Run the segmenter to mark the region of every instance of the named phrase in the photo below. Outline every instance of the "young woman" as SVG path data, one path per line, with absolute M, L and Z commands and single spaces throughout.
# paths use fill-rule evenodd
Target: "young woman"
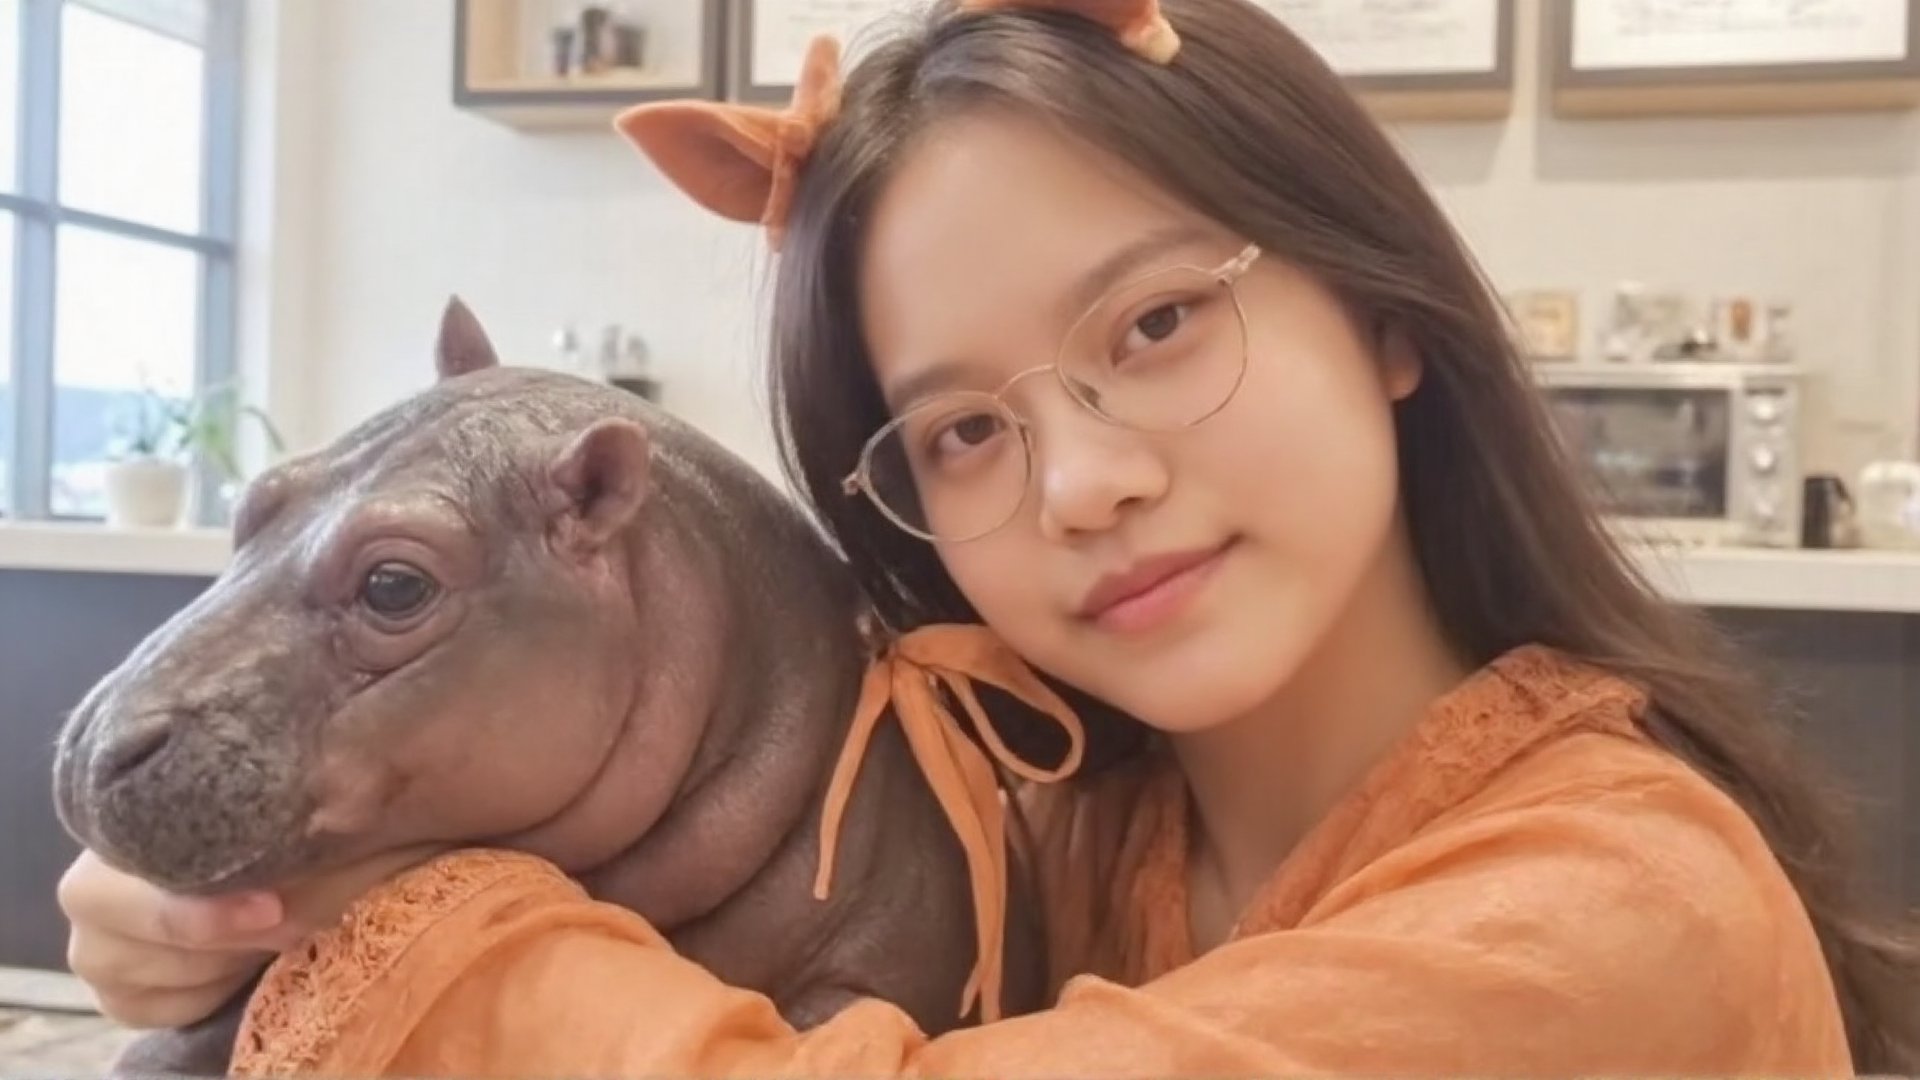
M 256 1010 L 254 1035 L 296 1050 L 252 1060 L 285 1071 L 417 1074 L 1165 1076 L 1320 1072 L 1821 1074 L 1920 1071 L 1915 934 L 1858 897 L 1840 825 L 1755 693 L 1700 618 L 1654 599 L 1608 541 L 1555 448 L 1488 289 L 1415 176 L 1314 52 L 1247 0 L 1004 2 L 947 2 L 870 53 L 842 86 L 822 53 L 788 112 L 693 104 L 637 110 L 623 128 L 688 193 L 719 213 L 765 223 L 782 251 L 775 318 L 776 395 L 791 469 L 896 634 L 945 623 L 983 624 L 1074 699 L 1088 730 L 1087 759 L 1073 780 L 1019 792 L 1046 889 L 1057 999 L 1049 1009 L 928 1040 L 888 1003 L 866 1000 L 806 1034 L 679 957 L 640 919 L 591 905 L 546 866 L 480 852 L 406 870 L 346 911 L 347 928 L 281 960 L 266 984 L 364 1002 L 289 1026 L 285 1010 Z M 118 1016 L 174 1024 L 203 1014 L 260 963 L 235 909 L 163 899 L 83 858 L 64 888 L 79 968 Z M 1010 713 L 999 734 L 1038 759 L 1048 730 Z M 426 982 L 411 957 L 462 955 Z M 399 929 L 379 914 L 398 895 L 415 906 Z M 274 900 L 249 897 L 258 925 L 275 921 Z M 324 981 L 343 965 L 359 972 L 350 988 Z

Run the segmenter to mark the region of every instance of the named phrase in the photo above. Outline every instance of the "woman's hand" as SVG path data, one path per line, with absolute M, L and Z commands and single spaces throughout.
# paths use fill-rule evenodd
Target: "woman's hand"
M 182 1027 L 210 1017 L 279 953 L 296 945 L 316 930 L 337 923 L 353 902 L 378 885 L 446 850 L 444 844 L 421 844 L 371 855 L 287 884 L 280 892 L 257 891 L 202 898 L 177 896 L 107 865 L 90 851 L 84 851 L 63 876 L 58 889 L 59 904 L 71 924 L 68 966 L 96 995 L 103 1015 L 130 1028 Z
M 288 918 L 280 898 L 271 892 L 242 893 L 218 898 L 178 897 L 104 864 L 91 852 L 83 852 L 58 883 L 58 902 L 71 925 L 68 959 L 70 969 L 92 989 L 105 1016 L 131 1028 L 182 1027 L 210 1016 L 278 953 L 296 943 L 305 932 Z

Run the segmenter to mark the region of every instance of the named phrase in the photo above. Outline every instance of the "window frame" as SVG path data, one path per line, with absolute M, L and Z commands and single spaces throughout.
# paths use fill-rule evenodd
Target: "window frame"
M 59 138 L 63 8 L 67 0 L 20 0 L 15 190 L 0 190 L 0 209 L 14 221 L 13 259 L 12 438 L 4 463 L 10 482 L 0 518 L 16 521 L 93 521 L 98 519 L 53 514 L 51 507 L 55 392 L 56 239 L 60 226 L 72 225 L 195 253 L 199 262 L 195 387 L 210 387 L 236 374 L 239 190 L 244 0 L 210 0 L 207 29 L 200 232 L 185 233 L 65 206 L 59 202 Z M 212 523 L 217 512 L 219 480 L 204 461 L 194 468 L 192 505 L 201 524 Z

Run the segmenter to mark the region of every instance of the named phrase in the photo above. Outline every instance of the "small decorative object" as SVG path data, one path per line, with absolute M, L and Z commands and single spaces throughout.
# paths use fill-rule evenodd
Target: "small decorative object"
M 1904 460 L 1885 460 L 1871 463 L 1863 469 L 1858 481 L 1859 522 L 1863 543 L 1872 548 L 1911 550 L 1920 549 L 1920 463 Z
M 1840 477 L 1829 474 L 1815 474 L 1804 478 L 1802 546 L 1811 549 L 1851 548 L 1859 545 L 1859 533 L 1855 505 L 1845 483 Z
M 642 339 L 635 335 L 629 335 L 626 340 L 625 348 L 614 367 L 608 373 L 608 380 L 612 385 L 637 395 L 658 405 L 661 401 L 661 383 L 651 372 L 648 351 Z
M 613 66 L 618 69 L 631 70 L 640 69 L 644 63 L 646 31 L 639 19 L 624 3 L 617 11 L 612 25 L 613 55 Z
M 579 54 L 579 70 L 584 75 L 591 76 L 603 73 L 611 64 L 613 50 L 608 32 L 610 16 L 608 9 L 598 4 L 591 4 L 584 8 L 580 15 Z
M 1511 294 L 1508 298 L 1508 306 L 1518 327 L 1524 354 L 1532 359 L 1553 360 L 1573 360 L 1579 352 L 1579 301 L 1576 293 L 1562 290 L 1529 290 Z
M 553 29 L 551 36 L 553 74 L 560 78 L 567 78 L 572 74 L 574 53 L 576 46 L 577 32 L 572 26 L 561 26 Z
M 1753 296 L 1733 296 L 1717 299 L 1713 305 L 1712 324 L 1716 350 L 1720 357 L 1739 362 L 1783 361 L 1790 358 L 1791 348 L 1788 339 L 1790 305 L 1783 302 L 1767 302 Z
M 1775 301 L 1768 304 L 1766 317 L 1767 333 L 1762 359 L 1771 362 L 1787 362 L 1793 359 L 1794 351 L 1791 323 L 1791 305 L 1783 301 Z
M 1655 359 L 1678 359 L 1696 354 L 1700 346 L 1696 327 L 1691 324 L 1690 305 L 1685 295 L 1671 290 L 1653 290 L 1639 282 L 1627 281 L 1616 285 L 1608 320 L 1602 331 L 1601 350 L 1606 360 L 1623 363 L 1640 363 Z
M 579 335 L 571 323 L 557 331 L 552 342 L 558 354 L 558 364 L 559 370 L 575 375 L 584 376 L 588 374 L 581 349 Z
M 1687 360 L 1699 358 L 1712 351 L 1712 335 L 1696 319 L 1693 304 L 1687 295 L 1676 290 L 1649 290 L 1641 299 L 1641 314 L 1646 335 L 1643 344 L 1650 348 L 1647 358 L 1654 360 Z
M 1643 356 L 1646 331 L 1643 307 L 1644 286 L 1636 282 L 1620 282 L 1615 288 L 1608 320 L 1602 335 L 1601 352 L 1606 359 L 1613 362 L 1630 362 Z

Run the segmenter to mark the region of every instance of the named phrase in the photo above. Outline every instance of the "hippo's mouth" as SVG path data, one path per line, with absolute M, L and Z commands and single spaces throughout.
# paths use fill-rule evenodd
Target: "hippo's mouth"
M 102 739 L 99 727 L 62 748 L 56 768 L 56 799 L 62 820 L 76 839 L 109 863 L 171 892 L 204 895 L 271 884 L 296 870 L 306 860 L 304 826 L 313 810 L 292 755 L 247 733 L 243 725 L 200 717 L 190 724 L 164 717 L 113 725 L 114 737 Z

